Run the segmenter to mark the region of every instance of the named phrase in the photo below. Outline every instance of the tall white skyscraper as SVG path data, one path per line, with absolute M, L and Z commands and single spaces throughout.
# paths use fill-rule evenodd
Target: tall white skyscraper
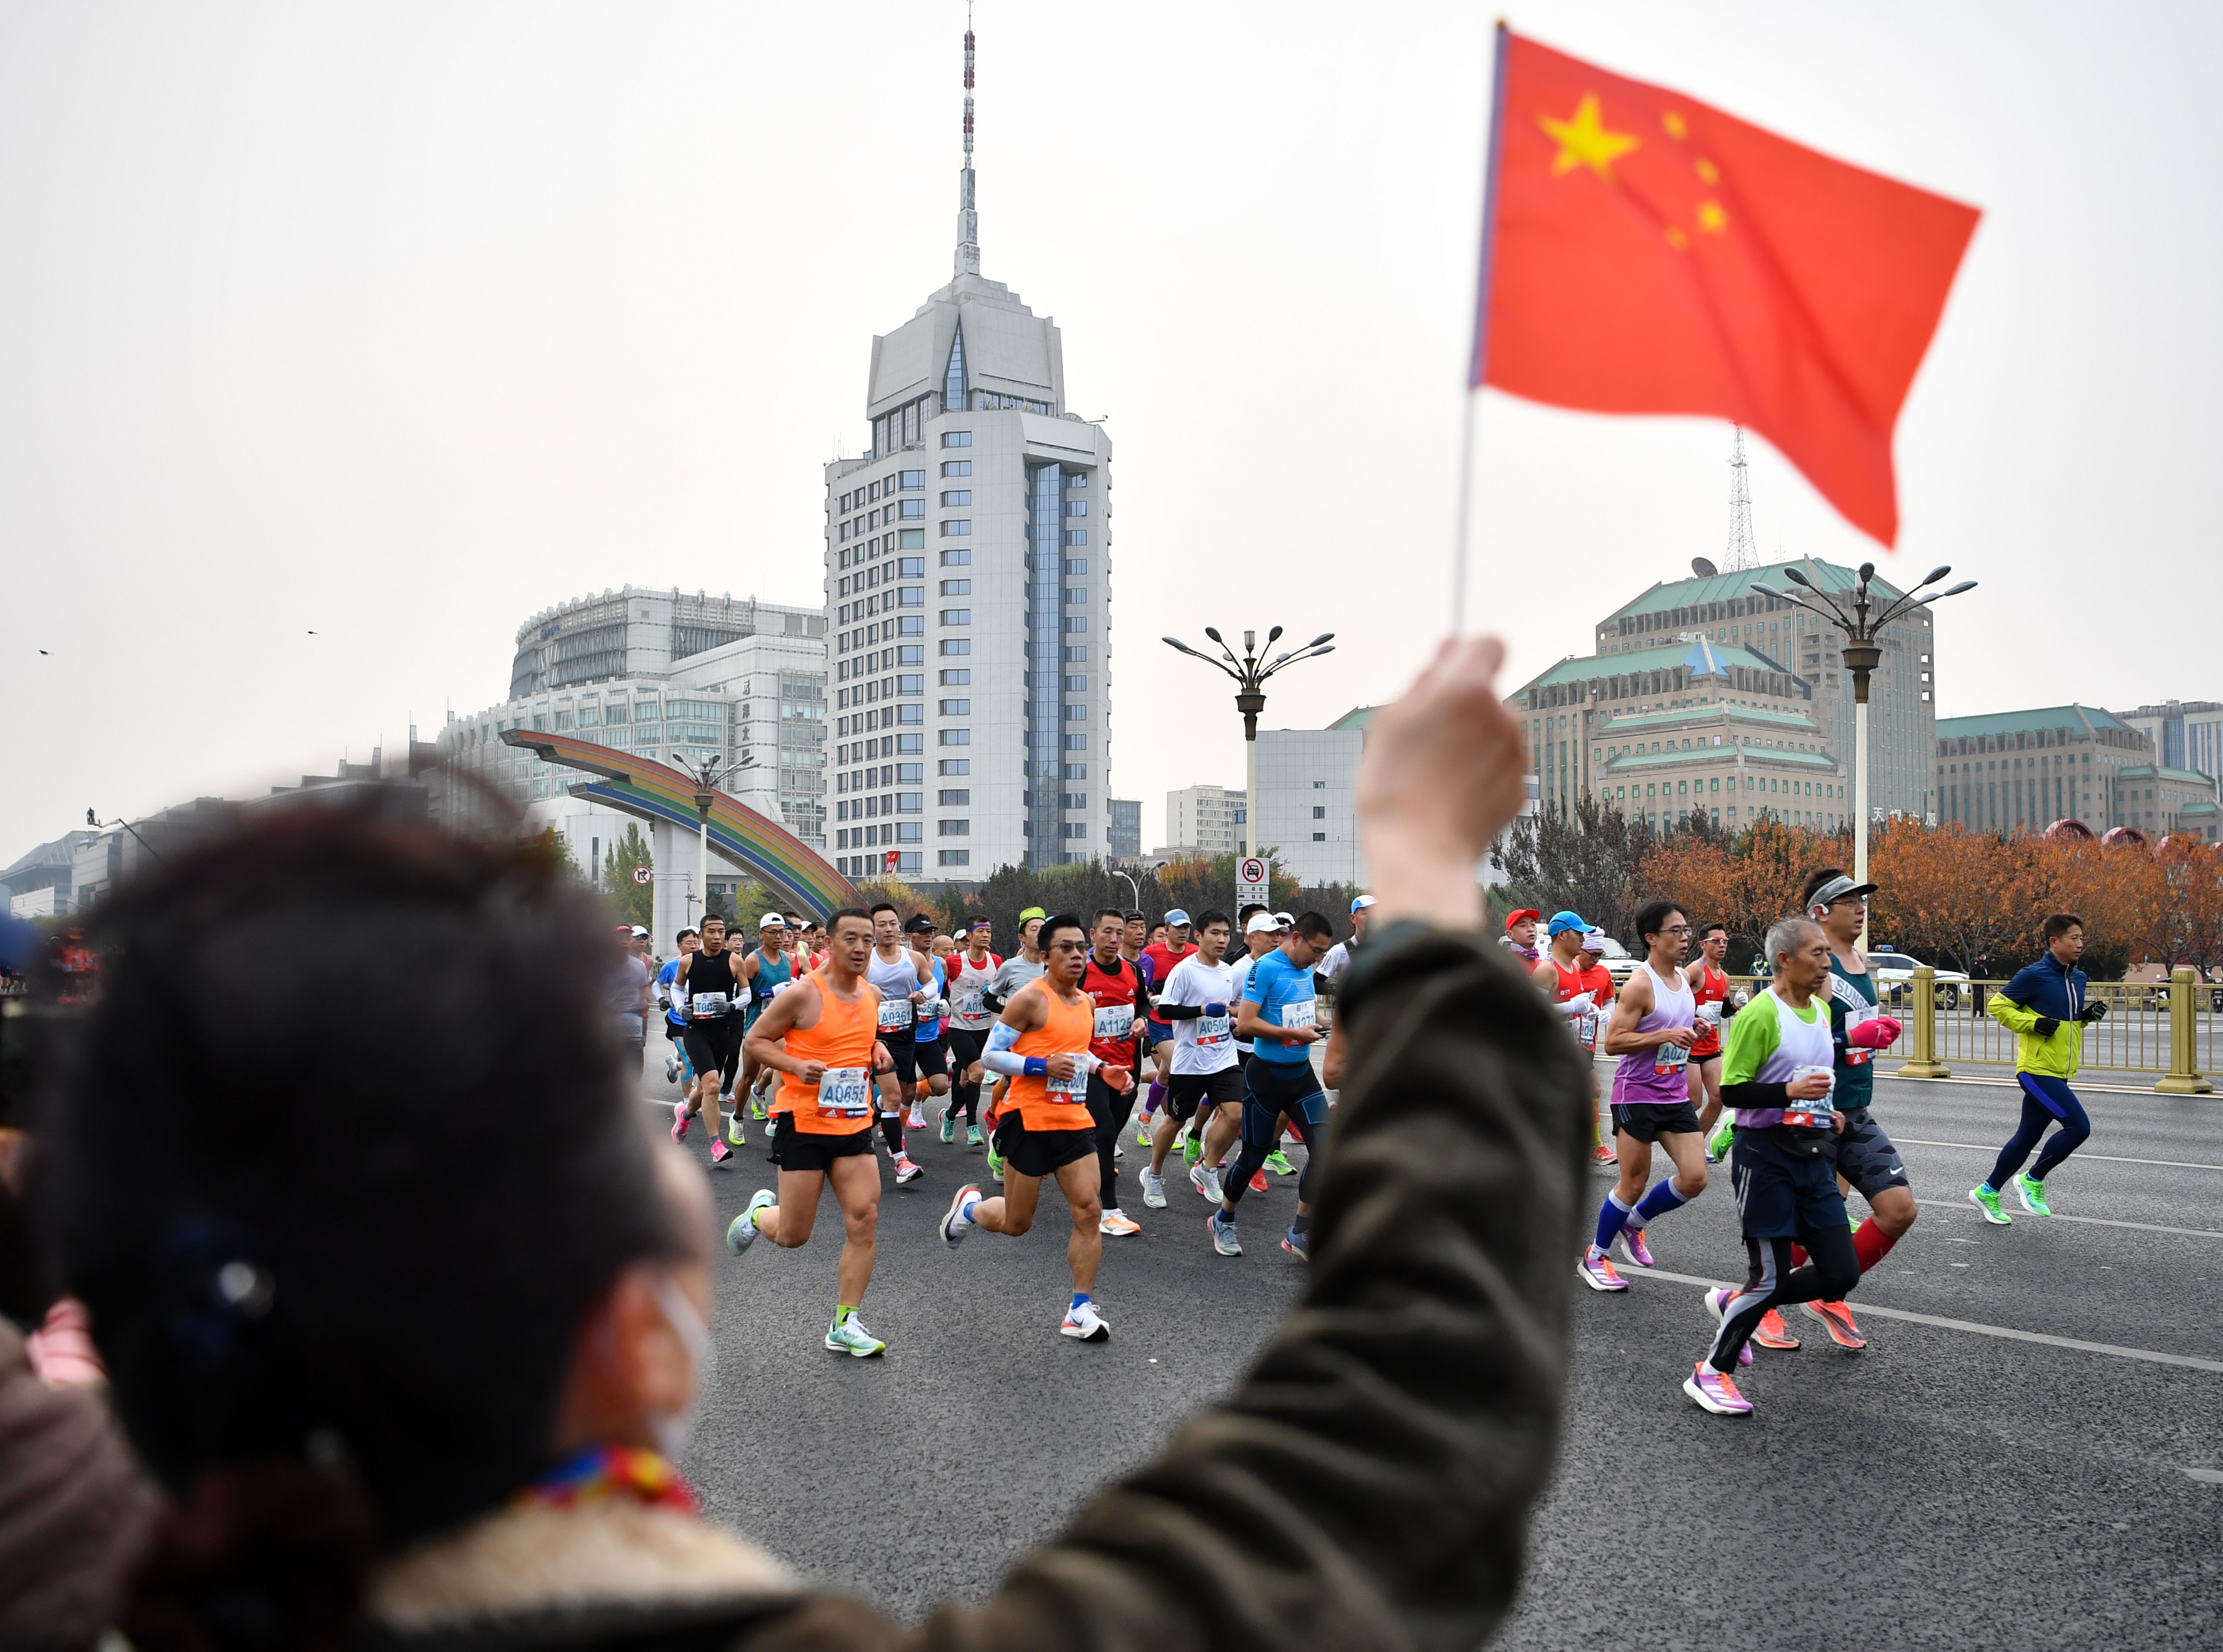
M 954 278 L 893 333 L 874 337 L 867 400 L 872 451 L 826 466 L 826 600 L 830 641 L 828 851 L 844 873 L 866 877 L 891 869 L 931 881 L 979 881 L 1005 863 L 1042 867 L 1109 852 L 1110 441 L 1101 428 L 1067 411 L 1060 330 L 981 273 L 973 164 L 974 38 L 965 35 L 965 112 Z

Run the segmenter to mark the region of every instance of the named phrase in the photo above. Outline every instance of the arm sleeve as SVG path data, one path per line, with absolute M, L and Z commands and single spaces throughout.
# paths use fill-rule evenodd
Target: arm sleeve
M 1131 1652 L 1212 1646 L 1464 1652 L 1502 1622 L 1521 1582 L 1528 1516 L 1554 1461 L 1566 1363 L 1569 1270 L 1585 1187 L 1590 1095 L 1586 1064 L 1516 968 L 1483 936 L 1392 924 L 1354 965 L 1345 987 L 1350 1059 L 1332 1142 L 1322 1157 L 1305 1296 L 1232 1397 L 1190 1418 L 1156 1459 L 1086 1503 L 1061 1537 L 1022 1561 L 983 1607 L 946 1605 L 916 1630 L 899 1626 L 855 1599 L 820 1593 L 766 1621 L 739 1643 L 751 1652 L 904 1647 L 929 1652 L 1009 1652 L 1060 1644 Z
M 1203 1012 L 1202 1006 L 1174 1003 L 1162 999 L 1156 1002 L 1156 1018 L 1169 1023 L 1201 1018 Z
M 1014 1048 L 1018 1034 L 1016 1029 L 999 1021 L 992 1028 L 987 1044 L 980 1057 L 982 1065 L 989 1070 L 1008 1076 L 1022 1076 L 1025 1069 L 1025 1060 Z
M 1755 996 L 1745 1013 L 1740 1015 L 1730 1027 L 1724 1045 L 1722 1081 L 1724 1104 L 1730 1104 L 1730 1087 L 1752 1085 L 1767 1058 L 1774 1054 L 1779 1044 L 1779 1029 L 1776 1018 L 1774 999 Z M 1750 1107 L 1780 1104 L 1770 1102 L 1751 1101 L 1741 1104 Z

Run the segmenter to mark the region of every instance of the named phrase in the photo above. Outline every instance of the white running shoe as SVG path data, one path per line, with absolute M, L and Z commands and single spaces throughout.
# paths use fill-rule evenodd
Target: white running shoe
M 1098 1313 L 1093 1302 L 1084 1302 L 1069 1308 L 1060 1327 L 1061 1335 L 1086 1342 L 1107 1341 L 1110 1333 L 1109 1326 Z
M 1235 1222 L 1225 1219 L 1224 1212 L 1217 1211 L 1207 1220 L 1208 1232 L 1217 1254 L 1228 1257 L 1240 1256 L 1243 1252 Z
M 1139 1173 L 1145 1206 L 1153 1208 L 1164 1208 L 1167 1204 L 1162 1177 L 1145 1167 Z
M 908 1114 L 907 1127 L 911 1130 L 921 1131 L 926 1128 L 926 1123 L 921 1106 L 915 1100 L 911 1105 Z
M 750 1247 L 760 1234 L 754 1220 L 758 1210 L 776 1205 L 776 1195 L 767 1189 L 760 1189 L 753 1195 L 746 1208 L 729 1226 L 725 1237 L 726 1246 L 731 1254 L 740 1256 Z
M 954 1248 L 974 1228 L 970 1206 L 979 1203 L 982 1192 L 977 1185 L 968 1184 L 957 1190 L 941 1223 L 939 1230 L 945 1243 Z
M 894 1163 L 896 1182 L 900 1187 L 923 1176 L 925 1173 L 923 1168 L 910 1159 L 907 1153 L 896 1158 Z
M 1189 1168 L 1188 1179 L 1201 1195 L 1217 1205 L 1222 1202 L 1224 1198 L 1218 1173 L 1212 1168 L 1200 1163 Z

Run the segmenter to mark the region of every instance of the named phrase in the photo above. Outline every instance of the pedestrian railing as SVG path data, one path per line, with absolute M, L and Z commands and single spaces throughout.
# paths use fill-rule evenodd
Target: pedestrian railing
M 2202 982 L 2190 968 L 2179 968 L 2166 983 L 2093 982 L 2089 998 L 2107 1006 L 2107 1016 L 2085 1026 L 2081 1067 L 2157 1075 L 2154 1088 L 2169 1094 L 2206 1094 L 2214 1088 L 2205 1075 L 2214 1070 L 2222 988 Z M 1932 968 L 1924 965 L 1906 980 L 1879 985 L 1882 1010 L 1902 1023 L 1899 1039 L 1875 1056 L 1879 1066 L 1895 1060 L 1890 1075 L 1911 1078 L 1949 1078 L 1958 1068 L 2014 1067 L 2018 1036 L 1991 1017 L 1986 1005 L 2006 982 L 1995 980 L 1938 982 Z M 1737 978 L 1736 983 L 1755 993 L 1766 986 L 1766 979 Z

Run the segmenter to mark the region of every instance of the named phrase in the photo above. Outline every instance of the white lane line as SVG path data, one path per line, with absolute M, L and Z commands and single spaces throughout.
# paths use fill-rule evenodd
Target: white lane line
M 2223 1231 L 2197 1230 L 2116 1220 L 2068 1215 L 2057 1213 L 2048 1219 L 2031 1216 L 2017 1218 L 2037 1223 L 2047 1221 L 2062 1221 L 2160 1233 L 2171 1235 L 2223 1239 Z M 1961 1201 L 1930 1199 L 1918 1199 L 1916 1203 L 1942 1208 L 1974 1212 L 1975 1207 Z
M 2215 1164 L 2172 1161 L 2163 1161 L 2091 1153 L 2079 1150 L 2074 1156 L 2081 1159 L 2126 1163 L 2163 1168 L 2182 1168 L 2223 1172 L 2223 1164 Z M 1998 1146 L 1913 1138 L 1893 1136 L 1894 1143 L 1978 1151 L 1996 1155 L 1999 1150 Z
M 1887 1308 L 1864 1302 L 1857 1305 L 1857 1314 L 2093 1353 L 2223 1373 L 2223 1361 L 2094 1342 Z M 1645 1277 L 1666 1280 L 1705 1288 L 1730 1288 L 1731 1282 L 1653 1269 L 1630 1267 L 1622 1271 L 1624 1278 Z

